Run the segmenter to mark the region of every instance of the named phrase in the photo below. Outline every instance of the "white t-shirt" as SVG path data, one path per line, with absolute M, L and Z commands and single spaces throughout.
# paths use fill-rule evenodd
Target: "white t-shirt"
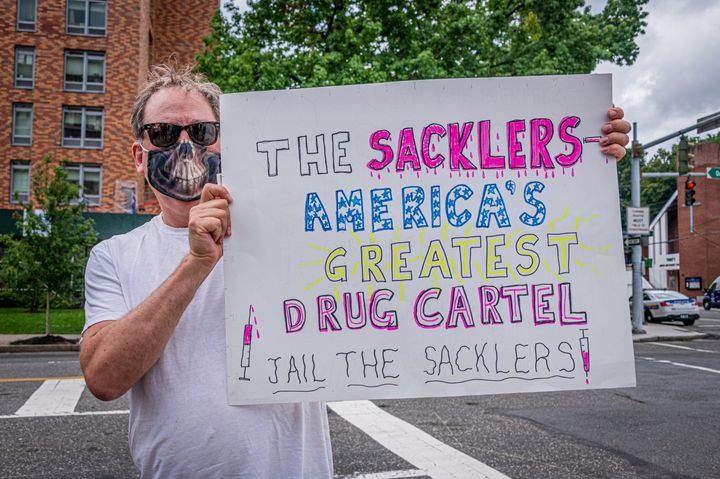
M 229 406 L 226 400 L 226 386 L 223 264 L 221 260 L 198 290 L 182 317 L 158 361 L 130 391 L 129 443 L 132 456 L 143 477 L 293 478 L 332 478 L 333 465 L 326 408 L 324 403 L 300 403 L 273 405 Z M 170 228 L 158 216 L 131 232 L 101 242 L 92 250 L 86 272 L 86 321 L 84 330 L 101 321 L 119 319 L 149 296 L 177 267 L 188 250 L 187 228 Z

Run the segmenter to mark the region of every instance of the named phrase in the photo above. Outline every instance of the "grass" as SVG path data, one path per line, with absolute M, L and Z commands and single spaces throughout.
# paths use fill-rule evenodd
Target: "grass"
M 23 308 L 0 308 L 0 334 L 44 334 L 45 330 L 45 322 L 44 309 L 36 313 L 31 313 Z M 84 323 L 84 311 L 81 309 L 51 309 L 50 314 L 50 324 L 51 334 L 79 334 L 82 330 Z

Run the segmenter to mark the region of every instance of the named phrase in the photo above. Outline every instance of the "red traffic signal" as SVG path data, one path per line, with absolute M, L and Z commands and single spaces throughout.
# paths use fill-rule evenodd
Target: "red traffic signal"
M 694 197 L 696 193 L 695 189 L 696 185 L 696 181 L 688 177 L 686 181 L 685 188 L 685 206 L 691 206 L 695 204 L 696 200 Z

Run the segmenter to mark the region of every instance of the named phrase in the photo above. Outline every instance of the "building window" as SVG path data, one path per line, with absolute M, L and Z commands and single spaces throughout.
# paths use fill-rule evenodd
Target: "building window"
M 92 52 L 65 51 L 65 77 L 64 86 L 65 90 L 73 91 L 104 92 L 105 64 L 105 53 Z
M 36 31 L 36 0 L 17 0 L 17 21 L 16 28 L 20 31 Z
M 32 104 L 16 103 L 13 106 L 13 118 L 12 141 L 12 145 L 17 146 L 28 146 L 32 144 Z
M 27 161 L 11 161 L 10 188 L 10 203 L 26 203 L 29 201 L 30 183 L 30 163 Z
M 106 34 L 106 23 L 107 3 L 103 0 L 68 0 L 67 5 L 67 25 L 66 30 L 68 34 L 103 36 Z
M 35 51 L 34 47 L 23 47 L 17 46 L 15 52 L 15 88 L 33 88 L 34 82 L 34 69 Z
M 62 146 L 67 147 L 91 148 L 98 149 L 102 148 L 103 110 L 98 108 L 76 107 L 64 107 L 63 112 L 63 131 Z
M 68 174 L 68 180 L 78 185 L 80 197 L 87 206 L 101 206 L 101 185 L 102 167 L 97 165 L 77 164 L 66 164 L 65 168 Z

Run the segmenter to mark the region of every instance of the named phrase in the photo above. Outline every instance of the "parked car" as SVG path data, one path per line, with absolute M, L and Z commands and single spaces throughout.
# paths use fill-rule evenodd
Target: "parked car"
M 702 303 L 705 310 L 709 310 L 712 308 L 716 308 L 720 307 L 720 276 L 714 281 L 709 288 L 705 289 L 705 293 L 703 297 Z
M 694 300 L 678 292 L 669 290 L 653 290 L 643 290 L 644 317 L 646 322 L 677 321 L 681 321 L 687 326 L 692 325 L 699 316 L 699 308 Z

